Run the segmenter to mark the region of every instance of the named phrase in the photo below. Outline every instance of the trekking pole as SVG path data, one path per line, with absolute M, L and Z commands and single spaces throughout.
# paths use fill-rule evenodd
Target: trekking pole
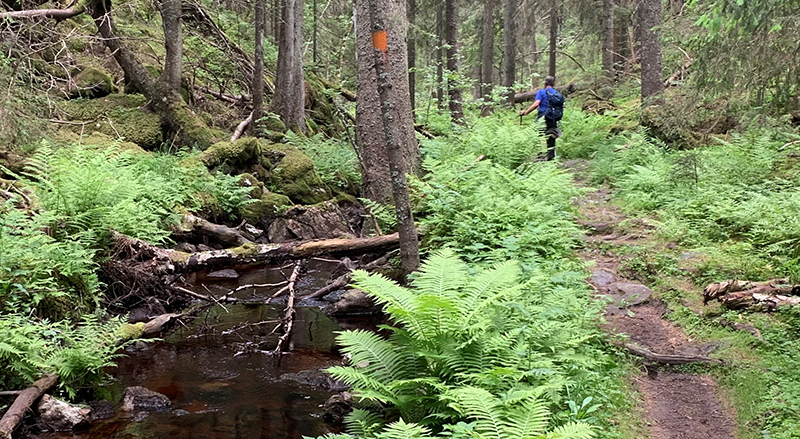
M 519 114 L 520 126 L 522 126 L 523 116 L 522 114 Z

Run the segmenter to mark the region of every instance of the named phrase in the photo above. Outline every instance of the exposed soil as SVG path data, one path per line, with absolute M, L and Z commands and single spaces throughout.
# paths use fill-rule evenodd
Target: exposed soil
M 593 272 L 589 280 L 597 294 L 608 298 L 605 330 L 611 334 L 625 334 L 629 341 L 658 354 L 667 355 L 709 355 L 719 346 L 715 344 L 698 345 L 679 328 L 663 318 L 668 309 L 664 303 L 652 296 L 653 292 L 635 279 L 628 279 L 621 269 L 622 260 L 617 249 L 652 241 L 652 227 L 644 220 L 628 220 L 618 207 L 611 203 L 611 193 L 606 187 L 588 192 L 576 201 L 582 225 L 586 228 L 585 249 L 579 254 L 592 268 Z M 670 367 L 644 363 L 647 373 L 635 378 L 635 386 L 642 395 L 644 412 L 651 439 L 727 439 L 736 437 L 736 426 L 733 415 L 725 409 L 720 399 L 718 386 L 710 376 L 672 372 Z M 585 167 L 585 163 L 567 163 L 567 167 L 579 172 Z M 584 186 L 580 174 L 576 172 L 576 182 Z

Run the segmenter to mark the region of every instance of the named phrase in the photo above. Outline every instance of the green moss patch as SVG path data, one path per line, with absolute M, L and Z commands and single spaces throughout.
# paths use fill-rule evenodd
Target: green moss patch
M 146 100 L 142 95 L 131 95 L 113 94 L 99 99 L 79 99 L 67 101 L 58 104 L 58 110 L 69 120 L 75 122 L 83 122 L 83 125 L 62 125 L 61 128 L 77 133 L 88 133 L 94 131 L 107 135 L 113 138 L 121 138 L 126 141 L 134 143 L 145 149 L 153 149 L 159 147 L 163 141 L 160 117 L 145 108 Z

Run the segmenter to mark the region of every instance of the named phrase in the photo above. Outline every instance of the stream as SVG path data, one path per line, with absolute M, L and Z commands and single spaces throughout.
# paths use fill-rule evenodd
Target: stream
M 351 317 L 339 323 L 326 316 L 315 303 L 305 304 L 300 301 L 290 342 L 291 352 L 283 355 L 279 366 L 271 352 L 276 346 L 277 335 L 268 336 L 283 312 L 283 302 L 270 305 L 230 304 L 211 306 L 183 324 L 178 324 L 158 341 L 136 344 L 126 349 L 126 356 L 117 360 L 118 367 L 107 369 L 113 379 L 100 390 L 118 409 L 125 387 L 141 386 L 168 396 L 172 403 L 171 410 L 160 413 L 126 413 L 119 410 L 109 419 L 95 422 L 88 429 L 74 433 L 44 433 L 34 437 L 52 439 L 70 438 L 85 439 L 114 438 L 209 438 L 232 439 L 313 437 L 336 431 L 322 420 L 322 404 L 334 393 L 343 390 L 340 384 L 333 381 L 322 369 L 342 362 L 335 345 L 335 332 L 347 327 L 374 328 L 373 319 Z M 193 275 L 188 281 L 195 291 L 220 295 L 239 285 L 281 282 L 292 272 L 290 265 L 281 269 L 270 267 L 244 272 L 235 280 L 212 280 L 205 274 Z M 308 294 L 325 285 L 330 279 L 337 263 L 311 260 L 296 286 L 297 295 Z M 237 297 L 268 297 L 278 288 L 238 291 Z M 265 321 L 270 323 L 246 326 Z

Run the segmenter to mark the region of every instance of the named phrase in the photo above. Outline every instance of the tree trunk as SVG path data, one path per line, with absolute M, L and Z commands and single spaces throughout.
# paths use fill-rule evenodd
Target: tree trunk
M 263 46 L 265 22 L 265 2 L 268 0 L 255 0 L 255 42 L 254 71 L 252 83 L 252 99 L 253 107 L 251 127 L 250 131 L 254 137 L 260 134 L 259 127 L 259 122 L 263 115 L 264 89 L 263 73 L 264 67 L 264 50 Z
M 316 65 L 318 58 L 317 49 L 318 25 L 317 8 L 317 4 L 318 0 L 313 0 L 312 17 L 313 22 L 312 23 L 312 62 Z
M 443 11 L 441 7 L 437 9 L 437 35 L 438 39 L 436 53 L 437 79 L 437 88 L 436 88 L 438 108 L 442 111 L 444 108 L 444 88 L 443 84 L 444 80 L 444 76 L 443 72 L 444 68 L 443 60 L 444 56 L 444 28 Z
M 461 125 L 465 125 L 462 103 L 462 93 L 458 79 L 458 25 L 459 27 L 458 17 L 457 0 L 445 0 L 445 33 L 447 48 L 447 68 L 449 72 L 448 77 L 449 108 L 452 122 Z
M 614 0 L 603 0 L 603 22 L 602 45 L 602 67 L 604 71 L 609 78 L 613 78 L 615 74 L 614 69 L 614 12 Z
M 180 93 L 182 69 L 182 28 L 181 17 L 182 13 L 181 0 L 164 0 L 161 8 L 162 21 L 165 38 L 165 44 L 166 54 L 164 68 L 161 77 L 161 81 L 172 91 Z
M 641 76 L 641 95 L 644 102 L 648 98 L 663 92 L 663 81 L 661 45 L 660 35 L 655 28 L 661 25 L 662 15 L 662 11 L 661 0 L 643 0 L 639 6 L 639 13 L 642 69 Z
M 415 100 L 416 76 L 414 71 L 416 64 L 416 32 L 415 27 L 416 5 L 416 0 L 407 0 L 407 17 L 409 25 L 408 32 L 408 45 L 407 49 L 408 53 L 408 78 L 410 101 L 410 105 L 412 112 L 412 116 L 415 112 Z
M 388 42 L 395 44 L 395 40 L 388 40 L 383 16 L 379 12 L 377 0 L 368 0 L 369 22 L 372 32 L 373 54 L 377 79 L 378 92 L 380 97 L 385 146 L 391 172 L 392 189 L 400 244 L 401 266 L 406 276 L 418 269 L 420 264 L 417 232 L 412 215 L 406 178 L 408 168 L 404 155 L 403 132 L 409 128 L 413 129 L 413 124 L 409 127 L 404 126 L 396 108 L 396 102 L 408 96 L 408 91 L 392 89 L 391 69 Z M 397 36 L 403 38 L 402 32 Z
M 482 95 L 484 99 L 484 104 L 481 110 L 481 116 L 485 117 L 491 114 L 492 109 L 491 102 L 492 80 L 494 49 L 494 0 L 484 0 L 483 30 L 481 75 Z
M 356 32 L 358 79 L 357 83 L 356 124 L 356 141 L 362 166 L 362 192 L 365 197 L 377 202 L 387 204 L 392 202 L 392 181 L 382 125 L 381 104 L 375 67 L 370 23 L 369 6 L 367 0 L 358 0 L 356 4 L 357 9 Z M 404 44 L 406 31 L 406 0 L 392 0 L 386 2 L 382 12 L 387 17 L 381 22 L 388 23 L 387 37 L 393 44 L 388 47 L 389 64 L 392 68 L 388 72 L 397 99 L 396 106 L 399 127 L 397 141 L 406 164 L 405 169 L 413 172 L 418 168 L 419 150 L 415 135 L 410 100 L 401 97 L 410 97 L 408 82 L 407 49 Z
M 549 76 L 556 77 L 556 52 L 558 32 L 558 0 L 552 0 L 551 6 L 550 27 L 550 36 L 549 59 Z
M 532 72 L 535 72 L 538 62 L 539 56 L 536 37 L 537 27 L 537 23 L 536 14 L 537 12 L 535 8 L 530 8 L 530 14 L 529 18 L 530 22 L 531 47 L 532 53 L 531 64 L 531 68 Z
M 279 42 L 278 65 L 276 76 L 275 91 L 271 105 L 272 111 L 279 115 L 287 128 L 302 134 L 306 131 L 304 110 L 305 98 L 305 88 L 303 76 L 303 57 L 302 53 L 303 41 L 303 0 L 284 0 Z
M 513 87 L 515 82 L 516 70 L 516 47 L 517 43 L 516 34 L 516 26 L 517 0 L 505 0 L 504 13 L 504 56 L 503 63 L 504 69 L 503 86 L 509 88 L 506 99 L 506 103 L 510 105 L 514 105 L 514 94 Z

